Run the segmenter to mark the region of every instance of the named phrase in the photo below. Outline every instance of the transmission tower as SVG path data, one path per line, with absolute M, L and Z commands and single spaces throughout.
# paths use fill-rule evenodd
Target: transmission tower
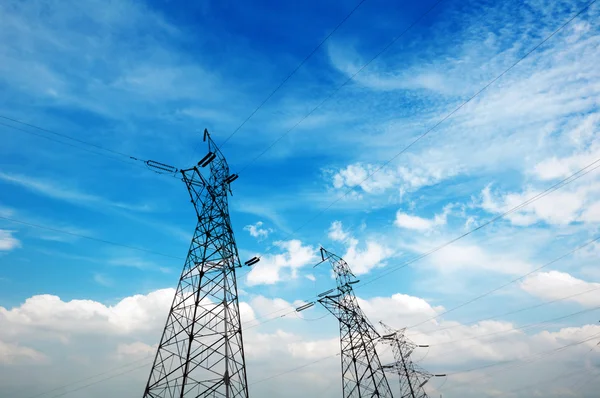
M 443 377 L 443 374 L 432 374 L 421 368 L 412 361 L 410 357 L 416 347 L 429 347 L 422 345 L 418 345 L 409 340 L 405 335 L 405 329 L 395 330 L 385 324 L 380 322 L 386 333 L 381 337 L 380 342 L 391 345 L 395 361 L 396 362 L 382 367 L 385 371 L 393 372 L 399 376 L 400 386 L 400 398 L 429 398 L 424 389 L 424 385 L 428 382 L 431 377 Z
M 230 220 L 227 197 L 231 182 L 238 178 L 236 174 L 230 175 L 226 160 L 205 129 L 203 141 L 208 141 L 208 154 L 194 167 L 180 171 L 188 190 L 197 215 L 197 224 L 174 298 L 144 393 L 143 398 L 223 397 L 228 398 L 248 398 L 248 391 L 235 269 L 241 266 Z M 209 170 L 206 177 L 199 170 L 208 166 Z M 255 258 L 246 262 L 247 266 L 259 261 Z
M 375 341 L 379 338 L 379 334 L 370 323 L 360 308 L 352 287 L 358 281 L 352 273 L 347 263 L 341 258 L 321 248 L 322 262 L 329 261 L 335 273 L 337 288 L 321 293 L 318 301 L 339 320 L 340 332 L 343 398 L 362 398 L 381 397 L 392 398 L 392 394 L 375 348 Z

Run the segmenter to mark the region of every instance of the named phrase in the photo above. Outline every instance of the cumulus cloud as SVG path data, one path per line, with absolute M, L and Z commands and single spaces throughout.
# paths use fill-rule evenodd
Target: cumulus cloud
M 394 223 L 397 227 L 408 229 L 423 231 L 429 230 L 435 227 L 445 225 L 452 206 L 447 204 L 441 214 L 437 214 L 431 219 L 421 217 L 407 214 L 400 210 L 396 213 L 396 217 Z
M 303 245 L 300 240 L 290 240 L 288 241 L 280 241 L 274 242 L 275 246 L 283 250 L 283 253 L 265 255 L 261 257 L 261 261 L 251 269 L 247 276 L 247 283 L 251 286 L 263 284 L 273 284 L 289 278 L 296 278 L 298 269 L 316 262 L 317 257 L 316 248 Z M 283 274 L 287 270 L 290 274 Z
M 434 184 L 449 176 L 456 174 L 456 170 L 434 162 L 430 162 L 423 164 L 423 162 L 416 162 L 408 166 L 383 166 L 374 164 L 362 163 L 355 163 L 339 169 L 332 172 L 332 184 L 335 189 L 357 189 L 359 194 L 364 193 L 371 195 L 379 195 L 394 190 L 401 195 L 407 192 L 416 190 L 420 188 Z
M 569 300 L 585 306 L 600 306 L 600 283 L 593 283 L 578 279 L 567 273 L 556 271 L 536 273 L 524 279 L 520 284 L 521 289 L 537 297 L 545 299 L 556 299 L 573 295 Z M 587 294 L 579 294 L 589 291 L 591 291 Z
M 248 231 L 251 236 L 256 238 L 260 240 L 267 238 L 269 234 L 273 232 L 273 230 L 269 228 L 262 228 L 263 224 L 262 220 L 252 225 L 248 225 L 244 227 L 244 230 Z
M 576 221 L 595 222 L 595 210 L 585 210 L 585 205 L 592 200 L 600 186 L 596 184 L 577 188 L 573 190 L 558 190 L 531 203 L 506 217 L 513 225 L 522 226 L 528 226 L 541 221 L 553 225 L 567 225 Z M 529 188 L 520 193 L 493 194 L 489 185 L 481 193 L 482 198 L 481 207 L 489 213 L 501 214 L 539 194 L 543 191 Z
M 0 251 L 8 251 L 12 250 L 21 246 L 20 241 L 13 236 L 14 231 L 0 229 Z
M 71 332 L 89 343 L 85 345 L 64 344 L 56 353 L 52 351 L 51 344 L 45 346 L 44 352 L 25 346 L 40 341 L 34 336 L 57 328 L 48 322 L 28 322 L 28 332 L 10 336 L 11 342 L 0 341 L 0 362 L 6 365 L 30 362 L 49 364 L 50 368 L 39 368 L 45 372 L 56 372 L 49 382 L 41 376 L 37 378 L 39 388 L 52 389 L 60 379 L 60 384 L 71 383 L 78 369 L 85 369 L 88 373 L 77 377 L 84 378 L 130 362 L 149 359 L 139 372 L 129 373 L 126 379 L 112 378 L 102 385 L 102 393 L 109 391 L 126 391 L 128 395 L 138 390 L 145 382 L 163 323 L 154 323 L 155 332 L 152 336 L 139 333 L 140 327 L 133 328 L 124 318 L 97 317 L 100 308 L 117 308 L 124 302 L 129 304 L 129 313 L 147 315 L 149 303 L 156 304 L 156 296 L 163 296 L 163 290 L 140 296 L 127 297 L 113 307 L 89 300 L 75 300 L 68 302 L 53 300 L 38 312 L 48 312 L 48 318 L 71 325 L 96 318 L 94 326 L 102 331 L 114 330 L 101 338 L 89 327 L 74 328 Z M 599 326 L 564 327 L 554 331 L 549 330 L 530 335 L 515 329 L 516 324 L 502 321 L 481 321 L 469 326 L 441 318 L 408 331 L 409 337 L 417 343 L 430 345 L 427 356 L 423 348 L 414 354 L 416 358 L 426 357 L 422 366 L 431 371 L 451 372 L 503 361 L 517 361 L 545 351 L 576 343 L 600 333 Z M 311 364 L 297 372 L 272 379 L 270 386 L 265 384 L 265 393 L 301 378 L 292 397 L 314 396 L 331 384 L 339 384 L 339 341 L 337 321 L 328 317 L 318 329 L 301 331 L 295 322 L 293 330 L 284 317 L 273 322 L 244 330 L 244 343 L 251 384 L 293 368 Z M 442 312 L 445 308 L 418 297 L 397 293 L 387 297 L 359 298 L 360 305 L 373 324 L 382 319 L 392 327 L 405 327 Z M 262 315 L 294 304 L 282 299 L 257 296 L 247 303 L 240 303 L 243 312 Z M 576 361 L 591 348 L 595 340 L 590 340 L 585 344 L 575 346 L 567 352 L 571 361 Z M 19 367 L 6 366 L 0 377 L 3 385 L 13 386 Z M 3 328 L 0 333 L 23 325 L 23 318 L 9 317 L 2 319 Z M 25 304 L 9 309 L 3 309 L 3 314 L 23 311 Z M 474 387 L 465 397 L 479 396 L 482 387 Z M 166 316 L 167 308 L 160 309 L 157 305 L 154 311 Z M 391 359 L 388 352 L 381 354 L 382 362 Z M 37 377 L 38 368 L 29 368 L 30 375 Z M 78 311 L 64 310 L 69 304 L 77 307 Z M 457 377 L 449 380 L 449 387 L 461 379 Z M 261 330 L 267 325 L 275 325 L 272 331 Z M 334 398 L 338 394 L 333 391 L 323 396 Z M 96 391 L 92 385 L 88 390 L 93 397 Z M 506 391 L 500 382 L 494 387 Z M 59 359 L 61 367 L 51 365 Z M 98 344 L 102 346 L 101 350 L 93 351 Z M 95 339 L 95 345 L 89 345 L 90 339 Z M 161 300 L 168 308 L 169 300 Z M 542 376 L 548 369 L 541 369 Z M 123 325 L 115 328 L 115 322 Z M 560 370 L 557 364 L 553 371 Z
M 45 361 L 47 359 L 44 354 L 31 348 L 15 344 L 6 343 L 0 340 L 0 363 L 8 365 L 10 364 L 25 363 L 37 363 Z
M 344 230 L 341 221 L 334 221 L 331 225 L 328 234 L 329 238 L 335 241 L 343 243 L 346 247 L 345 253 L 341 256 L 349 265 L 355 275 L 360 275 L 368 273 L 372 269 L 385 266 L 385 260 L 391 257 L 395 253 L 392 249 L 384 244 L 379 242 L 372 238 L 367 238 L 362 246 L 358 239 L 354 238 L 350 232 Z
M 66 336 L 79 333 L 122 335 L 142 331 L 154 330 L 163 324 L 174 295 L 174 289 L 165 289 L 155 291 L 147 295 L 136 295 L 123 299 L 112 307 L 92 300 L 73 300 L 66 302 L 61 300 L 58 296 L 46 294 L 33 296 L 29 298 L 22 304 L 9 310 L 0 306 L 0 323 L 7 326 L 0 331 L 0 336 L 16 336 L 29 333 L 39 329 L 45 329 L 47 333 L 43 337 L 59 334 Z

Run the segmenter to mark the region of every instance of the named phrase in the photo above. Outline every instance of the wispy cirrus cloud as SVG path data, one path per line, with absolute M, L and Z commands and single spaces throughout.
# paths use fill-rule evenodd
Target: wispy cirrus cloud
M 53 181 L 23 175 L 0 172 L 0 179 L 4 182 L 19 186 L 35 193 L 54 199 L 59 200 L 78 205 L 108 208 L 113 208 L 132 211 L 143 212 L 147 212 L 152 211 L 152 207 L 148 205 L 134 205 L 110 200 L 96 195 L 83 192 L 78 189 L 61 185 Z
M 10 251 L 21 246 L 21 242 L 13 236 L 14 231 L 0 229 L 0 251 Z

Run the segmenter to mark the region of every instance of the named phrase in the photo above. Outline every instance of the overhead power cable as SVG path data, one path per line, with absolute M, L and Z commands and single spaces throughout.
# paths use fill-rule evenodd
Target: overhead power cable
M 454 311 L 489 295 L 502 289 L 535 273 L 544 268 L 553 264 L 594 243 L 600 241 L 600 235 L 592 239 L 551 261 L 537 268 L 502 285 L 477 296 L 461 304 L 440 313 L 423 321 L 408 327 L 408 328 L 412 328 L 416 327 Z
M 511 315 L 522 312 L 548 305 L 558 302 L 566 300 L 592 292 L 600 290 L 600 287 L 596 287 L 591 289 L 566 296 L 548 301 L 543 302 L 532 306 L 524 307 L 497 315 L 463 323 L 458 323 L 460 324 L 434 329 L 435 330 L 420 332 L 426 334 L 431 334 L 463 326 L 467 326 L 475 324 L 484 321 L 495 319 L 509 315 Z
M 122 247 L 134 250 L 148 253 L 171 258 L 176 259 L 183 260 L 184 258 L 151 250 L 120 243 L 92 237 L 77 233 L 71 232 L 37 224 L 27 222 L 7 217 L 0 216 L 0 220 L 5 220 L 13 223 L 17 223 L 31 227 L 37 228 L 68 235 L 115 246 Z
M 490 81 L 475 93 L 419 136 L 388 160 L 371 172 L 356 185 L 360 186 L 412 147 L 418 142 L 438 127 L 495 83 L 520 63 L 568 25 L 598 0 L 593 0 L 575 14 L 535 46 L 507 68 L 501 73 Z M 312 222 L 353 191 L 353 188 L 351 187 L 322 210 L 295 229 L 293 233 L 297 232 Z M 247 164 L 240 172 L 244 171 L 248 166 L 265 153 L 291 131 L 290 129 L 275 141 L 256 157 Z M 407 30 L 411 27 L 442 1 L 438 2 L 409 27 Z M 316 108 L 291 129 L 294 128 L 313 112 Z M 368 65 L 368 63 L 355 74 L 357 74 Z M 387 46 L 389 47 L 397 39 L 397 38 Z
M 356 288 L 368 285 L 390 274 L 406 267 L 431 255 L 440 250 L 501 219 L 508 215 L 513 213 L 567 185 L 595 170 L 600 168 L 600 158 L 599 158 L 575 172 L 561 181 L 552 185 L 542 192 L 531 197 L 503 213 L 476 227 L 438 246 L 399 265 L 381 273 L 364 282 L 360 282 L 354 287 Z M 588 243 L 574 249 L 570 252 L 552 261 L 554 263 L 574 252 L 579 250 L 594 242 L 586 242 Z M 494 292 L 490 291 L 472 299 L 468 302 L 460 305 L 461 307 L 467 305 Z M 285 309 L 280 309 L 264 315 L 266 316 L 285 311 Z M 318 296 L 314 296 L 302 301 L 309 302 L 318 298 Z M 436 318 L 431 318 L 422 323 L 427 322 Z M 515 282 L 511 280 L 506 286 Z M 447 312 L 453 311 L 458 308 L 453 308 Z M 493 290 L 496 291 L 505 286 Z M 528 276 L 524 274 L 521 278 Z M 296 310 L 291 309 L 290 313 Z M 547 263 L 545 266 L 551 265 Z M 435 317 L 445 314 L 443 313 Z M 410 327 L 420 326 L 414 325 Z
M 501 370 L 502 372 L 515 366 L 522 366 L 524 361 L 531 360 L 525 363 L 526 365 L 539 359 L 585 343 L 595 339 L 600 336 L 600 332 L 590 337 L 549 350 L 536 353 L 525 357 L 507 361 L 500 361 L 489 364 L 471 368 L 469 369 L 448 374 L 448 378 L 460 374 L 470 373 L 476 371 L 500 366 L 509 365 L 514 363 L 514 365 Z M 536 357 L 540 358 L 535 359 Z
M 384 47 L 377 53 L 366 63 L 340 85 L 334 89 L 331 93 L 307 113 L 295 124 L 281 135 L 261 152 L 250 161 L 238 172 L 241 173 L 246 170 L 249 166 L 261 157 L 274 146 L 309 117 L 336 94 L 374 61 L 385 52 L 418 23 L 445 0 L 438 0 L 400 33 L 396 36 Z
M 24 125 L 57 136 L 77 142 L 81 144 L 105 151 L 122 157 L 129 158 L 135 160 L 139 160 L 135 157 L 117 150 L 112 149 L 101 145 L 89 142 L 73 136 L 58 132 L 48 129 L 3 115 L 0 115 L 0 118 Z M 18 130 L 31 134 L 38 135 L 34 133 L 29 131 L 16 128 Z M 14 128 L 16 127 L 4 124 L 2 124 L 8 127 Z M 66 144 L 61 141 L 56 141 L 64 144 Z
M 580 315 L 596 311 L 600 309 L 600 305 L 595 307 L 586 309 L 558 317 L 520 326 L 489 333 L 467 337 L 433 344 L 429 344 L 429 346 L 434 347 L 444 346 L 450 344 L 454 344 L 465 341 L 474 340 L 478 340 L 482 338 L 499 335 L 516 331 L 531 329 L 542 325 L 567 319 Z M 465 347 L 461 347 L 443 352 L 436 356 L 437 357 L 446 355 L 450 353 L 468 348 L 469 346 Z M 504 336 L 498 339 L 487 340 L 483 343 L 488 343 L 502 340 L 511 336 Z
M 461 374 L 465 374 L 480 370 L 506 365 L 510 365 L 498 370 L 484 373 L 480 379 L 491 374 L 499 373 L 511 369 L 528 365 L 540 359 L 580 345 L 600 337 L 600 333 L 598 333 L 582 340 L 577 341 L 557 348 L 536 353 L 525 357 L 507 361 L 501 361 L 456 372 L 447 374 L 450 377 Z M 462 383 L 449 387 L 443 391 L 453 390 L 467 383 Z M 472 387 L 473 380 L 469 380 L 468 384 Z
M 554 184 L 545 190 L 533 196 L 516 206 L 498 215 L 476 227 L 410 260 L 396 267 L 394 267 L 363 283 L 358 286 L 365 286 L 392 273 L 424 258 L 429 256 L 485 227 L 517 211 L 542 198 L 588 174 L 600 167 L 600 158 L 591 163 L 562 180 Z
M 76 145 L 50 137 L 46 135 L 40 134 L 33 131 L 27 130 L 8 124 L 0 122 L 0 125 L 19 131 L 45 139 L 54 142 L 58 143 L 91 153 L 100 156 L 113 160 L 124 163 L 129 164 L 136 164 L 118 157 L 112 156 L 105 153 L 99 152 L 80 146 Z M 14 119 L 9 119 L 30 126 L 33 126 L 30 124 L 18 121 Z M 37 128 L 45 131 L 46 130 L 38 126 Z M 0 115 L 0 118 L 7 118 L 1 115 Z
M 242 122 L 221 144 L 220 147 L 221 148 L 250 120 L 273 96 L 278 91 L 323 45 L 355 12 L 366 0 L 361 0 L 338 24 L 293 70 L 282 80 L 279 84 Z

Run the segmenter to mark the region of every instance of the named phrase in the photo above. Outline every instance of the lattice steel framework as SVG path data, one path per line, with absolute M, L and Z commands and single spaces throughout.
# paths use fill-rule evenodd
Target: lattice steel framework
M 395 330 L 385 324 L 380 322 L 386 334 L 381 337 L 380 342 L 391 345 L 393 351 L 395 362 L 391 364 L 381 367 L 386 371 L 394 373 L 399 376 L 400 390 L 400 398 L 429 398 L 423 387 L 433 375 L 420 367 L 413 362 L 410 357 L 417 345 L 410 340 L 405 335 L 405 329 Z
M 342 382 L 343 398 L 361 398 L 382 397 L 391 398 L 392 394 L 375 348 L 375 342 L 379 337 L 379 335 L 360 308 L 356 297 L 353 291 L 352 284 L 358 282 L 345 261 L 336 255 L 321 248 L 322 262 L 329 261 L 336 276 L 337 289 L 331 289 L 336 293 L 330 296 L 331 290 L 318 301 L 339 320 L 341 348 Z
M 247 382 L 235 269 L 241 266 L 230 220 L 227 197 L 230 184 L 238 175 L 230 175 L 226 160 L 205 129 L 203 141 L 208 141 L 208 154 L 194 167 L 181 172 L 196 212 L 198 221 L 180 279 L 144 394 L 144 398 L 223 397 L 227 398 L 248 397 Z M 209 165 L 210 174 L 206 177 L 201 174 L 200 169 Z

